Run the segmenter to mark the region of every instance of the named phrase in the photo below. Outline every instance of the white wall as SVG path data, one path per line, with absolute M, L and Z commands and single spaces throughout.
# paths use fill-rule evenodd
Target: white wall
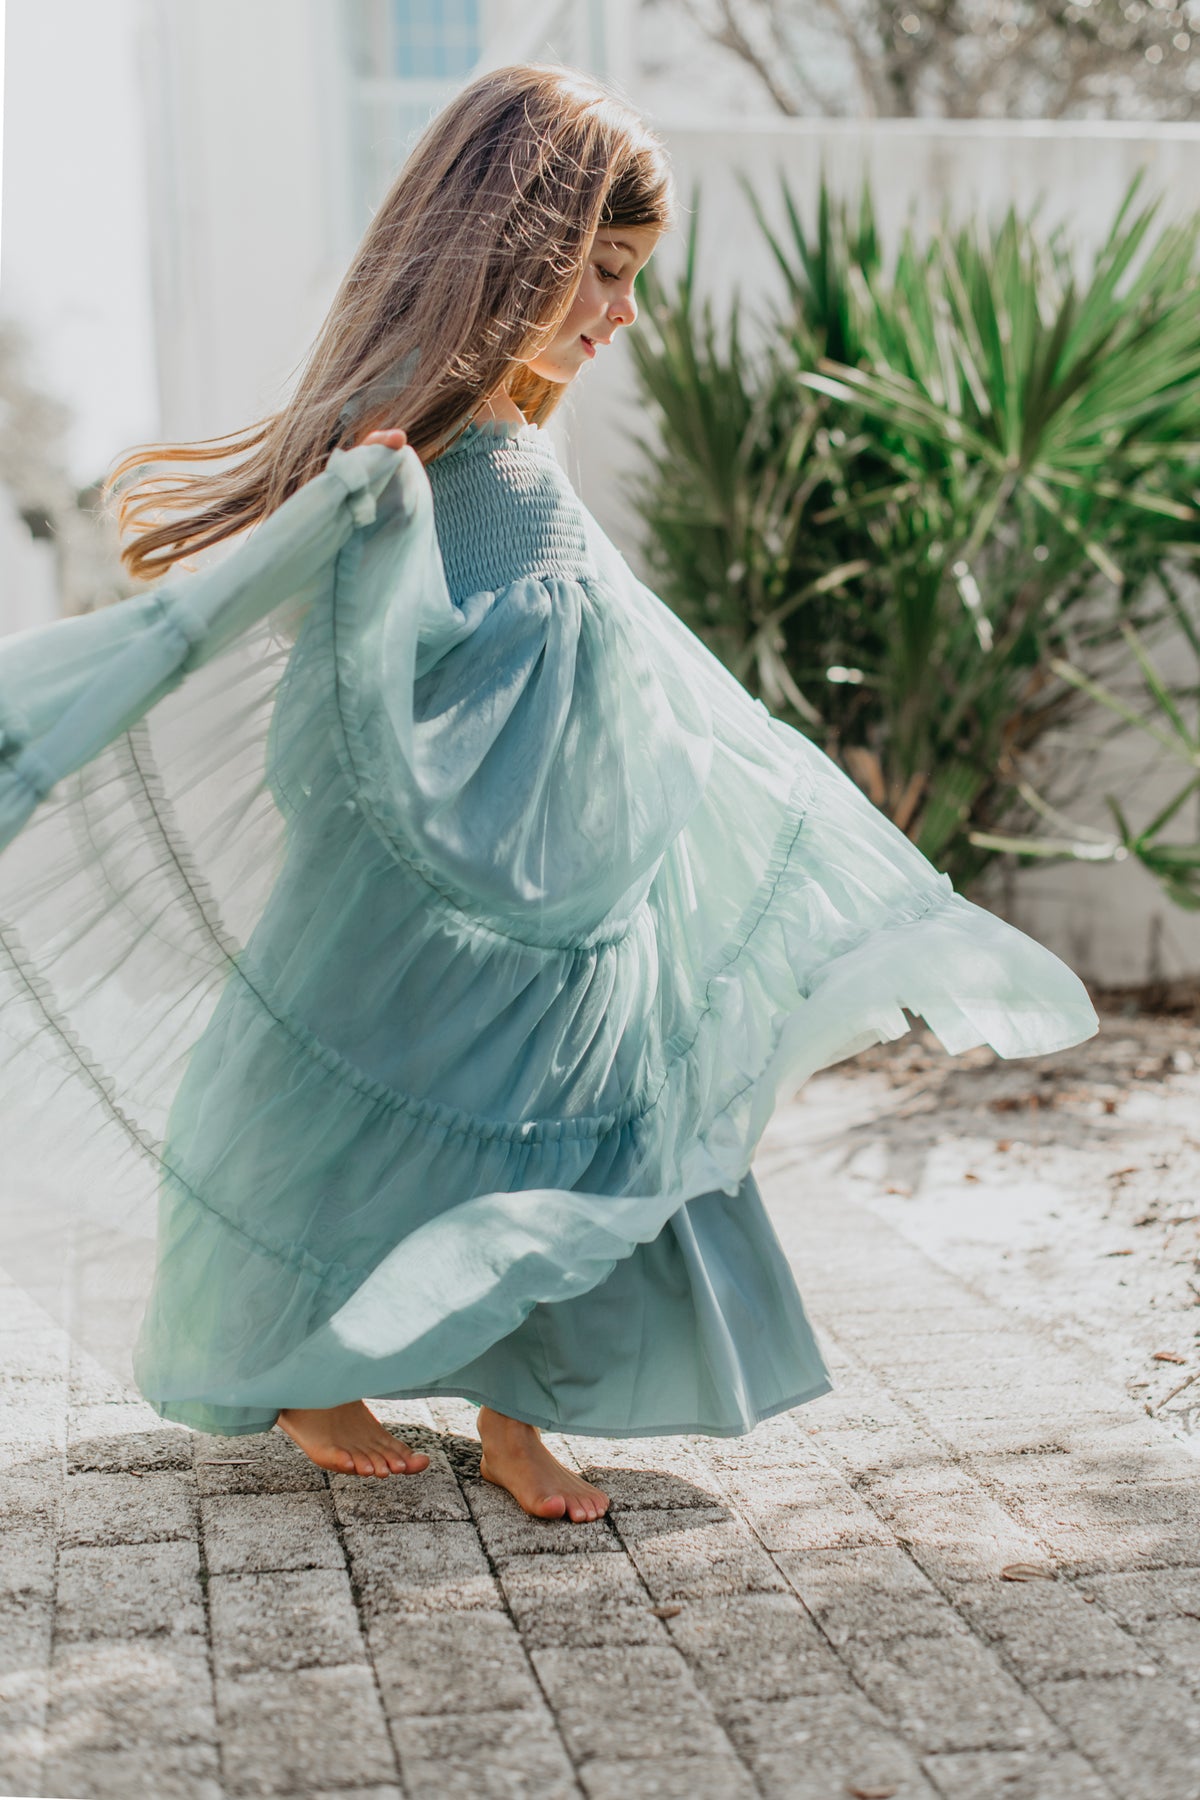
M 158 378 L 164 436 L 179 440 L 218 435 L 243 427 L 279 403 L 332 298 L 345 261 L 348 197 L 345 74 L 338 39 L 339 9 L 321 0 L 205 0 L 202 5 L 143 0 L 146 37 L 145 87 L 154 155 L 152 207 Z
M 68 422 L 62 450 L 40 446 L 38 486 L 68 502 L 72 490 L 100 478 L 119 451 L 158 434 L 145 169 L 148 156 L 136 63 L 138 0 L 106 0 L 102 8 L 83 0 L 9 0 L 6 11 L 3 125 L 4 152 L 0 226 L 0 316 L 20 324 L 31 346 L 26 381 L 67 406 Z M 86 602 L 94 574 L 96 593 L 111 592 L 117 579 L 115 549 L 77 518 L 59 557 L 48 542 L 32 540 L 9 493 L 0 494 L 0 631 L 22 629 Z
M 73 408 L 67 449 L 72 477 L 81 486 L 103 472 L 115 453 L 158 429 L 153 350 L 154 324 L 148 280 L 148 221 L 145 188 L 148 155 L 136 63 L 139 0 L 7 0 L 4 86 L 4 154 L 0 250 L 0 312 L 25 324 L 35 341 L 35 382 Z

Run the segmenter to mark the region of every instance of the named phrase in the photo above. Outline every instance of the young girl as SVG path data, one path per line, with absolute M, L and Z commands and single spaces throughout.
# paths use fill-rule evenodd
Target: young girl
M 671 220 L 670 178 L 662 144 L 594 80 L 561 68 L 517 65 L 477 79 L 429 126 L 373 219 L 288 404 L 239 438 L 155 452 L 158 461 L 220 461 L 217 471 L 146 478 L 136 453 L 118 466 L 131 572 L 160 580 L 141 596 L 0 645 L 0 840 L 22 834 L 0 863 L 5 1034 L 49 1163 L 38 1214 L 84 1222 L 76 1269 L 111 1268 L 154 1241 L 153 1277 L 134 1359 L 139 1388 L 163 1417 L 226 1435 L 281 1428 L 321 1467 L 375 1476 L 419 1472 L 428 1462 L 382 1428 L 361 1397 L 455 1395 L 478 1402 L 483 1472 L 533 1515 L 595 1519 L 607 1497 L 552 1458 L 538 1432 L 736 1434 L 829 1388 L 801 1301 L 748 1170 L 777 1094 L 922 1014 L 951 1053 L 985 1041 L 1006 1057 L 1053 1051 L 1091 1035 L 1097 1021 L 1079 980 L 1045 949 L 963 898 L 818 749 L 755 703 L 629 569 L 572 490 L 542 427 L 569 384 L 636 320 L 635 279 Z M 183 560 L 250 527 L 246 541 L 188 573 Z

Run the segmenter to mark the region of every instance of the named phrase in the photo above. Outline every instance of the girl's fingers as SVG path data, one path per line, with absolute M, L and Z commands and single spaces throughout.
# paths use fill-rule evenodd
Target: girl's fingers
M 372 431 L 361 441 L 364 443 L 381 442 L 392 448 L 397 449 L 404 447 L 407 442 L 407 434 L 402 428 Z

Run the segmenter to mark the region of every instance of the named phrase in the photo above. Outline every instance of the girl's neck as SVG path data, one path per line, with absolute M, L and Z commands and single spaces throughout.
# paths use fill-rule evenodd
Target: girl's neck
M 497 389 L 484 399 L 472 415 L 472 423 L 482 424 L 490 421 L 501 420 L 518 425 L 527 423 L 524 415 L 503 387 Z

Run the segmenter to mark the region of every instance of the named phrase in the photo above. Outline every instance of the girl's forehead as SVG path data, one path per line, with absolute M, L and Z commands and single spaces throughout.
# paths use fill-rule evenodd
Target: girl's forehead
M 648 226 L 632 227 L 615 227 L 611 230 L 601 229 L 596 232 L 594 242 L 616 248 L 638 259 L 647 258 L 653 250 L 660 234 L 656 227 Z

